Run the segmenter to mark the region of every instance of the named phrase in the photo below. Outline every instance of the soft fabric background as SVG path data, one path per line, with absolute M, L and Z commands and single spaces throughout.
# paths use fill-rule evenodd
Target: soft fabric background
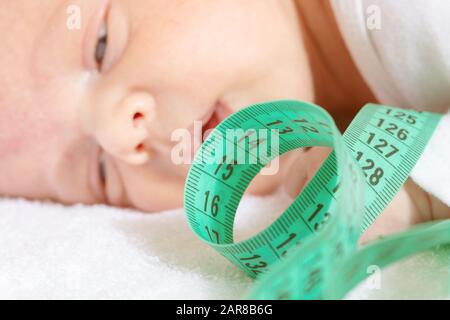
M 0 203 L 0 299 L 176 299 L 234 299 L 244 297 L 252 282 L 237 268 L 200 241 L 190 230 L 182 209 L 155 214 L 148 214 L 100 206 L 91 207 L 81 206 L 66 207 L 56 204 L 48 204 L 18 200 L 2 199 Z M 448 299 L 449 269 L 450 250 L 441 250 L 420 254 L 384 270 L 381 275 L 381 289 L 373 290 L 364 282 L 349 294 L 348 299 L 433 298 Z M 269 197 L 245 197 L 238 211 L 236 226 L 236 239 L 247 237 L 269 224 L 271 220 L 281 212 L 289 200 L 281 192 Z
M 381 103 L 404 108 L 435 112 L 445 115 L 426 148 L 420 160 L 411 173 L 411 178 L 425 190 L 450 206 L 450 151 L 449 147 L 450 134 L 450 41 L 448 41 L 450 32 L 450 1 L 446 0 L 425 1 L 421 0 L 362 0 L 358 1 L 332 0 L 335 15 L 342 34 L 354 60 L 370 88 Z M 369 28 L 370 17 L 379 17 L 379 28 Z

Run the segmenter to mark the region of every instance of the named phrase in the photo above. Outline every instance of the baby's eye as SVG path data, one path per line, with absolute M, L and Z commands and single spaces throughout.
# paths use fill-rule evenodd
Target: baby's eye
M 97 69 L 100 71 L 102 70 L 104 59 L 106 55 L 108 40 L 108 32 L 106 22 L 104 21 L 101 26 L 99 31 L 98 38 L 95 50 L 95 60 L 97 65 Z

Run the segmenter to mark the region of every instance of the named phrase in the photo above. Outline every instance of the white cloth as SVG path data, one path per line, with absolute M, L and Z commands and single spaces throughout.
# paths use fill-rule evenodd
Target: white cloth
M 412 179 L 423 188 L 450 206 L 450 32 L 450 0 L 434 0 L 430 1 L 416 0 L 332 0 L 332 4 L 339 27 L 355 62 L 368 84 L 382 104 L 446 114 L 425 150 L 421 158 L 411 174 Z
M 243 272 L 196 237 L 189 227 L 182 209 L 151 214 L 101 206 L 78 206 L 66 207 L 61 205 L 0 198 L 0 299 L 238 299 L 243 297 L 253 283 Z M 349 295 L 348 299 L 433 298 L 448 299 L 447 283 L 449 278 L 448 259 L 450 253 L 450 249 L 430 251 L 413 257 L 406 261 L 383 270 L 379 289 L 373 286 L 373 282 L 363 283 Z M 266 197 L 246 197 L 240 205 L 235 230 L 237 240 L 248 237 L 269 224 L 284 208 L 289 202 L 281 193 Z

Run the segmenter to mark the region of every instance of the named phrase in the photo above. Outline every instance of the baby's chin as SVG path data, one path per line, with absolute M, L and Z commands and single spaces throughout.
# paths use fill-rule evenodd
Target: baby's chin
M 146 213 L 160 213 L 166 211 L 174 210 L 183 208 L 183 192 L 177 191 L 167 192 L 165 195 L 161 194 L 148 194 L 148 192 L 137 192 L 133 195 L 129 196 L 129 207 L 133 208 Z M 182 189 L 185 183 L 180 183 L 178 189 Z

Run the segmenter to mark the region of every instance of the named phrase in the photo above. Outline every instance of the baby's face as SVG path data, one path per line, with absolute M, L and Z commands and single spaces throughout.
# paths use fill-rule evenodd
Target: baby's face
M 185 178 L 189 166 L 174 164 L 171 150 L 180 142 L 171 140 L 172 133 L 179 128 L 191 128 L 195 120 L 203 120 L 206 128 L 246 105 L 267 100 L 286 98 L 312 100 L 312 82 L 292 1 L 273 0 L 69 0 L 14 0 L 0 3 L 0 71 L 0 195 L 54 200 L 65 203 L 107 203 L 120 206 L 130 206 L 149 211 L 166 209 L 181 206 Z M 263 193 L 278 183 L 277 175 L 254 187 Z M 77 21 L 79 7 L 81 20 Z

